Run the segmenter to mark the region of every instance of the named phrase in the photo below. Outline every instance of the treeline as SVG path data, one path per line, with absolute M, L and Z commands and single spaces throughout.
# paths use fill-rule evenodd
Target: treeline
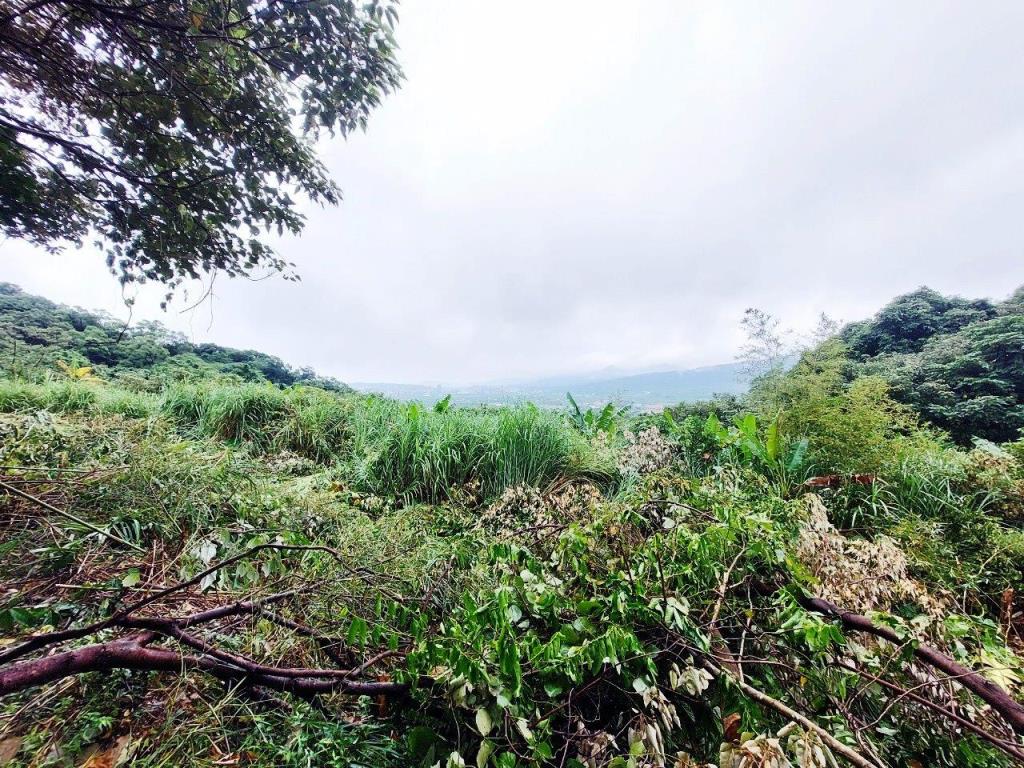
M 157 391 L 168 383 L 214 379 L 238 382 L 270 382 L 280 387 L 300 383 L 333 391 L 349 391 L 348 387 L 334 378 L 318 376 L 311 368 L 293 368 L 277 357 L 253 350 L 240 350 L 213 344 L 193 344 L 182 334 L 168 329 L 158 322 L 146 321 L 128 326 L 110 316 L 60 304 L 26 293 L 11 283 L 0 283 L 0 366 L 8 376 L 38 378 L 57 369 L 59 361 L 71 366 L 87 366 L 104 378 L 116 380 L 130 388 L 145 391 Z
M 861 421 L 882 421 L 897 432 L 912 421 L 948 434 L 958 445 L 969 446 L 978 438 L 999 444 L 1019 439 L 1024 429 L 1024 285 L 1003 302 L 947 296 L 925 286 L 894 299 L 871 318 L 839 328 L 827 318 L 814 343 L 801 349 L 787 345 L 778 329 L 779 321 L 764 312 L 751 310 L 759 322 L 745 350 L 744 362 L 755 376 L 751 389 L 745 396 L 719 395 L 709 401 L 681 404 L 668 410 L 677 422 L 693 415 L 703 420 L 711 413 L 726 421 L 751 410 L 771 419 L 780 413 L 794 435 L 813 436 L 818 451 L 831 444 L 840 454 L 848 454 L 872 432 Z M 838 460 L 832 455 L 825 464 Z

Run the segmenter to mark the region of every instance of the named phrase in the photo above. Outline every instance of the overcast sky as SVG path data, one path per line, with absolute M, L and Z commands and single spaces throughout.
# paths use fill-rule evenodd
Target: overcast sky
M 397 32 L 408 82 L 372 117 L 368 133 L 323 144 L 323 157 L 346 195 L 338 208 L 311 208 L 305 234 L 280 241 L 279 252 L 297 265 L 304 281 L 217 281 L 214 301 L 188 313 L 158 311 L 156 287 L 139 295 L 136 316 L 159 319 L 202 340 L 260 349 L 348 381 L 467 382 L 617 367 L 633 370 L 730 362 L 741 343 L 737 325 L 745 306 L 760 306 L 800 329 L 822 311 L 848 321 L 869 315 L 893 296 L 922 284 L 969 296 L 1005 297 L 1024 277 L 1024 2 L 783 3 L 406 0 Z M 11 240 L 3 242 L 3 278 L 58 301 L 125 314 L 119 287 L 94 250 L 51 256 Z

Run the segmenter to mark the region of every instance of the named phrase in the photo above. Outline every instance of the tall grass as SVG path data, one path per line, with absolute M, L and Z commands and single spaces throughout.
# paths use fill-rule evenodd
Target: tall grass
M 159 413 L 180 433 L 195 438 L 210 437 L 247 447 L 255 453 L 292 451 L 321 463 L 347 458 L 355 486 L 368 492 L 414 501 L 434 502 L 450 498 L 453 491 L 474 481 L 488 498 L 514 485 L 543 486 L 561 476 L 586 476 L 605 481 L 615 476 L 614 462 L 591 446 L 560 412 L 543 411 L 531 405 L 492 409 L 448 409 L 443 412 L 374 397 L 341 396 L 313 388 L 299 387 L 283 390 L 264 384 L 180 384 L 169 387 L 160 396 L 136 393 L 99 382 L 64 382 L 36 385 L 3 379 L 0 383 L 0 411 L 47 410 L 121 415 L 127 418 L 145 418 Z
M 179 428 L 200 436 L 214 437 L 231 442 L 249 445 L 259 452 L 290 450 L 317 461 L 326 462 L 341 455 L 346 450 L 350 435 L 350 407 L 342 397 L 315 388 L 297 387 L 287 390 L 279 390 L 270 385 L 244 384 L 219 386 L 177 385 L 165 390 L 160 411 Z
M 582 469 L 574 459 L 582 457 L 582 441 L 561 414 L 541 411 L 533 405 L 500 410 L 495 414 L 488 414 L 484 422 L 485 448 L 478 471 L 485 495 L 499 495 L 505 488 L 517 485 L 543 486 L 574 468 Z
M 418 404 L 396 407 L 387 401 L 371 399 L 364 402 L 359 418 L 358 444 L 362 457 L 355 474 L 356 484 L 368 492 L 414 500 L 436 501 L 446 498 L 451 491 L 469 481 L 480 459 L 483 447 L 481 436 L 472 419 L 462 410 L 437 415 Z
M 542 411 L 531 405 L 488 410 L 451 410 L 441 413 L 430 411 L 417 404 L 402 406 L 376 398 L 364 401 L 358 414 L 355 443 L 361 459 L 354 475 L 356 485 L 366 491 L 416 501 L 438 502 L 449 498 L 454 490 L 476 480 L 485 496 L 491 497 L 514 485 L 544 486 L 560 476 L 573 475 L 609 479 L 614 471 L 606 463 L 596 461 L 585 440 L 578 435 L 562 414 Z
M 207 387 L 191 384 L 177 384 L 165 389 L 160 407 L 161 413 L 178 427 L 188 429 L 198 429 L 203 420 L 208 405 L 209 391 Z
M 246 384 L 245 385 L 217 388 L 210 393 L 202 416 L 201 427 L 205 434 L 232 442 L 246 442 L 263 452 L 275 447 L 276 435 L 288 411 L 287 397 L 282 391 L 270 385 Z
M 18 380 L 5 379 L 0 382 L 0 412 L 25 412 L 45 409 L 57 413 L 88 412 L 94 410 L 99 398 L 99 387 L 94 382 L 62 381 L 34 384 Z
M 8 413 L 40 410 L 46 407 L 46 391 L 42 386 L 15 379 L 2 379 L 0 383 L 0 412 Z
M 158 397 L 149 393 L 135 392 L 122 389 L 105 388 L 100 390 L 97 405 L 100 412 L 106 414 L 116 414 L 128 418 L 147 418 L 158 411 L 160 402 Z
M 352 406 L 350 400 L 315 388 L 297 387 L 287 391 L 289 411 L 275 437 L 275 444 L 319 462 L 324 462 L 341 455 L 347 450 L 351 439 Z

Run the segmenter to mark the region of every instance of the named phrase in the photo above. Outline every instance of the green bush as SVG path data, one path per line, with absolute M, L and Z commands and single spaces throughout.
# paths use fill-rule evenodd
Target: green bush
M 863 376 L 848 382 L 849 362 L 845 357 L 845 349 L 836 342 L 828 342 L 805 356 L 789 373 L 772 379 L 767 387 L 755 388 L 751 396 L 753 406 L 764 421 L 769 422 L 780 416 L 780 425 L 785 436 L 792 439 L 807 438 L 810 445 L 808 459 L 817 473 L 877 473 L 894 455 L 901 441 L 920 432 L 915 416 L 910 409 L 890 398 L 888 384 L 879 377 Z

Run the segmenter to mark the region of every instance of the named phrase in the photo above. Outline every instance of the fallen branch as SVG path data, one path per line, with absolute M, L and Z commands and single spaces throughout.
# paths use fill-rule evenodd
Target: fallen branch
M 149 647 L 154 635 L 146 634 L 92 645 L 14 664 L 0 670 L 0 697 L 5 695 L 75 675 L 119 669 L 174 672 L 197 670 L 210 674 L 218 679 L 302 695 L 312 695 L 335 692 L 357 695 L 395 696 L 407 694 L 408 685 L 401 683 L 353 680 L 336 670 L 301 670 L 302 674 L 294 674 L 297 670 L 285 669 L 279 670 L 261 665 L 251 669 L 204 655 L 185 655 L 169 649 Z
M 174 671 L 199 670 L 223 680 L 306 696 L 332 692 L 379 696 L 402 695 L 409 689 L 407 684 L 359 680 L 359 676 L 384 659 L 403 654 L 396 650 L 385 651 L 352 668 L 321 669 L 317 668 L 271 666 L 239 654 L 224 650 L 189 629 L 240 615 L 270 615 L 266 606 L 297 595 L 294 589 L 252 600 L 242 600 L 184 616 L 170 617 L 137 615 L 138 611 L 173 593 L 195 586 L 211 574 L 264 550 L 322 551 L 341 561 L 341 554 L 328 547 L 305 545 L 262 544 L 210 566 L 187 580 L 155 591 L 104 619 L 85 626 L 37 635 L 0 654 L 0 696 L 71 676 L 89 672 L 122 669 L 149 671 Z M 135 635 L 59 652 L 31 660 L 12 662 L 34 651 L 86 637 L 101 630 L 135 630 Z M 324 645 L 327 639 L 309 628 L 282 617 L 275 617 L 276 623 L 288 626 Z M 153 641 L 161 635 L 199 654 L 191 655 L 167 648 L 152 647 Z
M 833 753 L 840 755 L 859 768 L 879 768 L 879 764 L 872 762 L 856 751 L 839 741 L 829 732 L 789 706 L 741 680 L 731 673 L 709 661 L 705 661 L 703 666 L 716 677 L 728 679 L 750 698 L 772 709 L 818 735 Z
M 101 536 L 140 552 L 147 551 L 142 546 L 132 543 L 93 524 L 71 513 L 61 509 L 37 497 L 27 493 L 1 480 L 0 487 L 8 493 L 28 501 L 72 521 Z
M 1003 689 L 985 678 L 979 673 L 965 667 L 946 655 L 926 644 L 914 644 L 913 653 L 918 659 L 954 678 L 962 685 L 988 704 L 1007 721 L 1017 734 L 1024 735 L 1024 705 L 1014 699 Z M 903 642 L 894 631 L 871 621 L 868 617 L 847 611 L 824 599 L 812 597 L 798 596 L 798 600 L 805 609 L 837 619 L 847 629 L 869 633 L 898 645 Z
M 867 677 L 871 681 L 896 693 L 898 698 L 905 698 L 929 709 L 941 716 L 947 718 L 1015 759 L 1024 765 L 1024 751 L 1017 745 L 988 732 L 976 724 L 964 718 L 933 701 L 910 690 L 905 689 L 885 679 L 844 663 L 836 663 L 836 666 L 863 677 Z
M 127 617 L 141 609 L 171 594 L 199 584 L 207 577 L 226 567 L 245 559 L 263 550 L 294 551 L 315 551 L 327 553 L 344 565 L 344 561 L 340 553 L 330 547 L 310 545 L 292 545 L 268 543 L 252 547 L 238 554 L 210 566 L 189 579 L 151 593 L 144 598 L 128 606 L 107 618 L 82 627 L 37 635 L 20 644 L 0 653 L 0 664 L 6 663 L 50 645 L 86 637 L 104 629 L 121 624 Z

